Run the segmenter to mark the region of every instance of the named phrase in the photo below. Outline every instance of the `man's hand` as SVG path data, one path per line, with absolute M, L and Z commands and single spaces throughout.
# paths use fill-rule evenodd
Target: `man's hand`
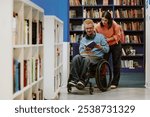
M 94 48 L 97 48 L 101 50 L 102 48 L 102 46 L 98 44 L 94 46 L 96 47 Z
M 85 46 L 85 51 L 91 51 L 92 49 L 88 47 Z

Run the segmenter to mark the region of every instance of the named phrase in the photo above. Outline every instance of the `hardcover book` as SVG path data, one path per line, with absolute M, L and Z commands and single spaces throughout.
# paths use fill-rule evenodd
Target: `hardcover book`
M 90 42 L 84 45 L 87 47 L 93 49 L 97 44 L 93 41 Z

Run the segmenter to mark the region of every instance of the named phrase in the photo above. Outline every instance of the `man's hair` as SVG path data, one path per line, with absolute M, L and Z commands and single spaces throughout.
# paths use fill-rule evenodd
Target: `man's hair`
M 89 24 L 93 24 L 94 27 L 94 23 L 93 20 L 89 19 L 86 19 L 86 21 L 85 19 L 83 23 L 84 25 Z

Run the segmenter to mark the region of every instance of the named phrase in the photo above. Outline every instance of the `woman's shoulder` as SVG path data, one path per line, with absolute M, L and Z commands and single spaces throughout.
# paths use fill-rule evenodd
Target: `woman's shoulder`
M 100 24 L 100 23 L 101 22 L 95 24 L 95 31 L 100 33 L 100 31 L 101 33 L 103 29 L 102 28 Z
M 116 27 L 120 27 L 120 26 L 117 22 L 113 20 L 113 26 Z

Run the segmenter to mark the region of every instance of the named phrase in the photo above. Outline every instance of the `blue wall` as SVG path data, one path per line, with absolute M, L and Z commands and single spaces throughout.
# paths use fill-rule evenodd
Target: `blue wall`
M 45 13 L 45 15 L 54 15 L 61 19 L 64 23 L 64 41 L 67 42 L 69 41 L 69 0 L 30 0 L 32 1 L 36 4 L 43 8 Z

